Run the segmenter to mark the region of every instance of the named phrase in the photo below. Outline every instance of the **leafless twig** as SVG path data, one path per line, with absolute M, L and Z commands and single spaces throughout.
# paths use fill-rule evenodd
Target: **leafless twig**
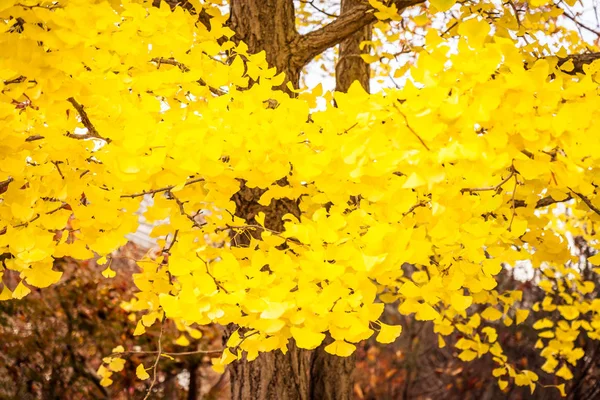
M 515 175 L 515 170 L 511 167 L 509 176 L 501 181 L 500 183 L 494 186 L 483 187 L 477 188 L 465 188 L 461 189 L 461 193 L 465 193 L 466 192 L 470 193 L 484 191 L 496 191 L 496 192 Z
M 149 388 L 148 389 L 146 396 L 145 395 L 144 400 L 148 399 L 156 382 L 157 378 L 157 374 L 158 364 L 160 359 L 162 355 L 162 337 L 164 328 L 163 323 L 161 320 L 161 327 L 159 336 L 158 341 L 158 347 L 157 356 L 153 366 L 153 378 Z
M 168 192 L 175 188 L 178 185 L 173 185 L 169 186 L 157 189 L 145 191 L 138 193 L 122 195 L 119 197 L 124 198 L 132 198 L 141 197 L 147 195 L 152 195 L 163 192 Z M 188 181 L 183 185 L 186 186 L 196 183 L 204 181 L 204 178 L 196 178 Z

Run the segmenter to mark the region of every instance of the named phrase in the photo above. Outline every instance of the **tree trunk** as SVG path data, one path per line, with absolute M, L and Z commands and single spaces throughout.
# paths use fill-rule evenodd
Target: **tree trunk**
M 331 342 L 330 337 L 323 345 L 312 351 L 299 349 L 291 339 L 286 355 L 279 351 L 260 354 L 256 360 L 249 362 L 242 359 L 229 365 L 232 400 L 296 400 L 347 400 L 351 399 L 353 386 L 352 375 L 355 365 L 355 356 L 344 358 L 331 355 L 324 351 L 325 344 Z M 285 84 L 289 81 L 296 89 L 299 85 L 301 69 L 307 61 L 305 56 L 298 54 L 300 38 L 296 30 L 293 0 L 230 0 L 231 11 L 229 25 L 236 33 L 235 39 L 246 43 L 250 54 L 265 51 L 267 62 L 279 72 L 285 72 L 287 78 L 280 89 L 286 90 Z M 274 199 L 268 207 L 261 205 L 257 201 L 265 190 L 257 188 L 248 188 L 242 183 L 240 191 L 231 198 L 236 204 L 236 216 L 245 219 L 249 225 L 256 223 L 254 219 L 258 212 L 265 212 L 265 226 L 276 231 L 283 230 L 282 216 L 289 212 L 300 217 L 299 200 L 291 199 Z M 340 47 L 340 63 L 336 68 L 338 79 L 338 90 L 346 91 L 354 80 L 359 80 L 365 89 L 369 90 L 369 66 L 361 60 L 359 46 L 362 41 L 371 39 L 371 28 L 368 24 L 351 37 L 340 34 L 340 38 L 347 38 Z M 342 14 L 363 1 L 358 0 L 342 0 Z M 333 43 L 331 31 L 326 29 L 322 36 Z M 284 178 L 278 185 L 287 185 Z M 228 327 L 230 333 L 236 327 Z M 365 18 L 372 16 L 365 13 Z
M 290 399 L 307 400 L 315 397 L 310 397 L 311 379 L 311 365 L 312 351 L 298 349 L 292 341 L 288 346 L 288 351 L 285 355 L 279 351 L 261 354 L 256 360 L 249 362 L 242 360 L 230 365 L 231 392 L 232 400 L 271 400 Z
M 286 83 L 290 81 L 295 88 L 299 86 L 300 73 L 303 65 L 297 65 L 293 62 L 291 46 L 298 36 L 295 25 L 295 12 L 293 0 L 230 0 L 230 26 L 235 32 L 235 40 L 244 42 L 248 47 L 249 53 L 254 54 L 265 50 L 267 63 L 272 67 L 276 67 L 278 73 L 285 72 L 286 78 L 279 89 L 286 90 Z
M 350 400 L 352 397 L 353 383 L 353 373 L 355 369 L 356 358 L 354 353 L 348 357 L 341 357 L 333 356 L 324 351 L 325 345 L 321 345 L 312 353 L 311 382 L 311 399 L 320 400 Z M 333 340 L 329 338 L 325 341 L 328 345 Z
M 370 66 L 359 55 L 368 52 L 366 48 L 361 50 L 360 47 L 361 42 L 371 40 L 372 32 L 372 25 L 370 24 L 365 26 L 354 34 L 340 43 L 339 48 L 339 57 L 336 66 L 336 91 L 343 92 L 347 92 L 349 88 L 354 81 L 358 80 L 367 93 L 370 91 Z M 341 5 L 341 13 L 347 12 L 364 1 L 360 0 L 342 0 Z

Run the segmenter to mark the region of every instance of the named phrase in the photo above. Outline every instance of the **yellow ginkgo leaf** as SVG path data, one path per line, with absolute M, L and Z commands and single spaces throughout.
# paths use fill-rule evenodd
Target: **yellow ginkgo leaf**
M 315 332 L 305 327 L 304 328 L 292 327 L 291 326 L 290 331 L 296 343 L 299 348 L 308 349 L 313 349 L 319 346 L 325 338 L 325 334 L 319 332 Z
M 433 320 L 437 319 L 440 315 L 435 309 L 425 302 L 424 304 L 419 305 L 419 309 L 416 314 L 415 318 L 420 321 L 424 321 Z
M 518 309 L 516 312 L 516 323 L 517 325 L 522 323 L 522 322 L 526 320 L 529 315 L 530 311 L 528 310 L 522 309 Z
M 11 296 L 15 299 L 21 299 L 31 292 L 31 291 L 28 287 L 24 285 L 23 281 L 21 281 L 17 286 L 13 292 Z
M 439 12 L 444 12 L 449 10 L 456 2 L 456 0 L 430 0 L 430 4 Z
M 460 312 L 464 311 L 472 304 L 473 298 L 470 296 L 465 296 L 458 292 L 456 292 L 452 294 L 451 299 L 451 304 L 454 309 Z
M 503 315 L 504 314 L 495 308 L 491 306 L 487 308 L 481 313 L 481 317 L 487 320 L 492 321 L 496 321 L 500 319 Z
M 342 340 L 337 340 L 325 347 L 324 349 L 327 353 L 343 357 L 347 357 L 351 355 L 355 351 L 356 347 L 355 345 L 346 342 Z
M 112 278 L 116 276 L 116 272 L 110 268 L 110 266 L 108 267 L 102 271 L 102 275 L 106 278 Z
M 108 369 L 114 372 L 118 372 L 122 370 L 123 370 L 125 364 L 125 360 L 117 357 L 118 358 L 113 358 L 110 362 L 108 366 Z
M 561 368 L 557 371 L 556 371 L 555 375 L 562 378 L 566 380 L 570 380 L 573 379 L 573 375 L 569 368 L 568 368 L 566 364 L 563 364 Z
M 400 335 L 402 331 L 402 325 L 388 325 L 380 322 L 380 330 L 376 338 L 377 341 L 385 344 L 394 342 Z
M 143 364 L 139 364 L 136 369 L 136 376 L 141 380 L 145 380 L 149 378 L 150 376 L 147 372 Z

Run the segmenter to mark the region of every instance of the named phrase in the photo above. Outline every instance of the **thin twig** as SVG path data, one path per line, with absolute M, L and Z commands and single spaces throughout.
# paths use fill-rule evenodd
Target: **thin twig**
M 103 140 L 108 143 L 110 143 L 112 139 L 102 137 L 98 132 L 90 120 L 87 113 L 84 108 L 84 106 L 79 103 L 72 97 L 71 97 L 66 100 L 71 103 L 78 113 L 81 119 L 82 124 L 84 125 L 87 130 L 87 134 L 81 135 L 67 133 L 67 136 L 71 138 L 80 139 L 96 138 L 97 139 Z
M 164 58 L 154 58 L 149 61 L 157 64 L 157 68 L 160 68 L 161 64 L 166 64 L 176 66 L 183 72 L 189 72 L 190 68 L 183 63 L 179 62 L 172 58 Z M 207 86 L 212 93 L 218 96 L 222 96 L 228 93 L 221 89 L 210 86 L 204 80 L 200 78 L 197 82 L 202 86 Z
M 450 25 L 447 29 L 440 34 L 440 37 L 442 37 L 446 35 L 448 33 L 455 27 L 458 25 L 458 21 L 455 21 L 454 23 Z
M 157 372 L 158 364 L 162 354 L 162 337 L 164 328 L 163 323 L 161 320 L 161 327 L 159 336 L 158 341 L 158 348 L 157 355 L 153 368 L 153 378 L 150 386 L 148 389 L 146 396 L 145 395 L 144 400 L 148 399 L 156 382 L 157 378 Z
M 59 174 L 64 181 L 65 178 L 59 166 L 59 164 L 62 162 L 58 161 L 51 161 L 52 164 L 55 165 L 56 168 Z
M 170 251 L 176 242 L 179 231 L 178 229 L 176 230 L 175 231 L 173 237 L 170 243 L 166 246 L 164 248 L 162 251 L 163 254 L 170 254 Z
M 358 126 L 358 122 L 355 123 L 346 129 L 341 133 L 338 133 L 338 135 L 341 135 L 346 134 L 351 130 L 357 126 Z
M 511 202 L 512 200 L 511 208 L 512 212 L 511 217 L 508 228 L 509 233 L 511 230 L 513 221 L 516 214 L 516 203 L 515 201 L 516 191 L 518 184 L 518 180 L 516 175 L 513 177 L 515 178 L 515 182 L 512 195 Z
M 520 19 L 518 10 L 515 4 L 512 0 L 509 0 L 508 3 L 514 11 L 515 17 L 516 20 L 519 28 L 522 26 L 521 20 Z
M 204 350 L 200 350 L 181 352 L 161 352 L 160 354 L 163 356 L 170 356 L 170 357 L 191 355 L 204 354 L 218 354 L 223 352 L 226 348 L 219 348 L 221 349 Z M 149 355 L 158 354 L 158 351 L 124 351 L 122 352 L 115 352 L 109 355 L 109 357 L 113 357 L 121 355 Z
M 412 206 L 407 211 L 403 213 L 403 217 L 411 213 L 417 208 L 421 207 L 425 207 L 428 203 L 427 201 L 421 201 Z
M 38 213 L 30 220 L 26 222 L 19 224 L 13 226 L 13 228 L 26 227 L 33 222 L 34 222 L 42 216 Z M 46 215 L 50 215 L 62 209 L 64 209 L 67 205 L 67 203 L 63 203 L 59 207 L 45 213 Z M 6 228 L 2 229 L 6 231 Z
M 419 136 L 415 130 L 409 125 L 408 120 L 406 116 L 395 103 L 394 106 L 398 111 L 400 115 L 404 118 L 406 126 L 409 130 L 420 142 L 429 152 L 431 150 L 430 149 L 426 144 L 423 139 Z
M 314 5 L 314 0 L 298 0 L 302 3 L 310 5 L 313 8 L 319 12 L 329 17 L 333 18 L 337 18 L 339 16 L 334 14 L 329 13 L 322 9 Z
M 460 190 L 462 194 L 466 192 L 470 193 L 484 191 L 497 191 L 515 175 L 515 170 L 511 167 L 509 176 L 503 180 L 503 181 L 498 184 L 494 186 L 485 187 L 477 188 L 464 188 Z
M 26 78 L 26 77 L 22 75 L 18 77 L 10 80 L 3 81 L 4 85 L 14 84 L 24 82 Z
M 595 206 L 592 203 L 587 197 L 580 193 L 576 192 L 570 188 L 567 188 L 570 190 L 577 196 L 593 211 L 597 214 L 600 215 L 600 209 L 599 209 Z
M 176 196 L 171 192 L 170 191 L 168 192 L 171 197 L 177 204 L 179 208 L 180 212 L 180 214 L 184 216 L 189 220 L 192 222 L 193 226 L 200 228 L 204 225 L 199 223 L 195 220 L 194 216 L 190 215 L 185 212 L 184 203 Z
M 119 197 L 124 198 L 132 198 L 141 197 L 147 195 L 152 195 L 163 192 L 169 192 L 176 187 L 178 186 L 176 185 L 172 185 L 170 186 L 169 186 L 157 189 L 145 191 L 138 193 L 122 195 Z M 204 181 L 204 178 L 197 178 L 187 181 L 184 185 L 184 187 L 192 184 Z
M 588 26 L 581 22 L 574 16 L 570 15 L 567 10 L 563 10 L 565 11 L 562 15 L 574 22 L 575 24 L 584 29 L 590 32 L 595 34 L 600 37 L 600 31 L 594 29 Z
M 25 5 L 20 3 L 16 3 L 15 6 L 22 7 L 26 9 L 41 8 L 49 10 L 53 10 L 58 8 L 62 8 L 63 7 L 59 4 L 55 4 L 47 6 L 41 5 L 40 4 L 34 5 Z
M 199 258 L 205 265 L 206 272 L 213 280 L 216 286 L 222 290 L 227 294 L 230 294 L 210 272 L 209 269 L 209 262 L 206 261 L 201 257 L 197 254 L 196 253 L 197 258 Z

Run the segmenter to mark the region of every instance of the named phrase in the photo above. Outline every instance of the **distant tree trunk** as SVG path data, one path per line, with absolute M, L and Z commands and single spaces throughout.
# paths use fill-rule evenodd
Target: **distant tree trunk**
M 372 34 L 372 25 L 368 24 L 351 36 L 340 43 L 339 48 L 339 57 L 336 66 L 336 91 L 343 92 L 347 92 L 349 88 L 354 81 L 358 80 L 367 93 L 370 91 L 370 66 L 359 55 L 367 52 L 366 48 L 361 50 L 360 46 L 361 42 L 371 40 Z M 342 0 L 341 5 L 341 13 L 347 12 L 361 3 L 363 3 L 363 0 Z
M 197 400 L 200 393 L 201 388 L 199 384 L 199 365 L 195 363 L 191 363 L 189 366 L 189 371 L 190 375 L 189 380 L 189 384 L 187 400 Z

